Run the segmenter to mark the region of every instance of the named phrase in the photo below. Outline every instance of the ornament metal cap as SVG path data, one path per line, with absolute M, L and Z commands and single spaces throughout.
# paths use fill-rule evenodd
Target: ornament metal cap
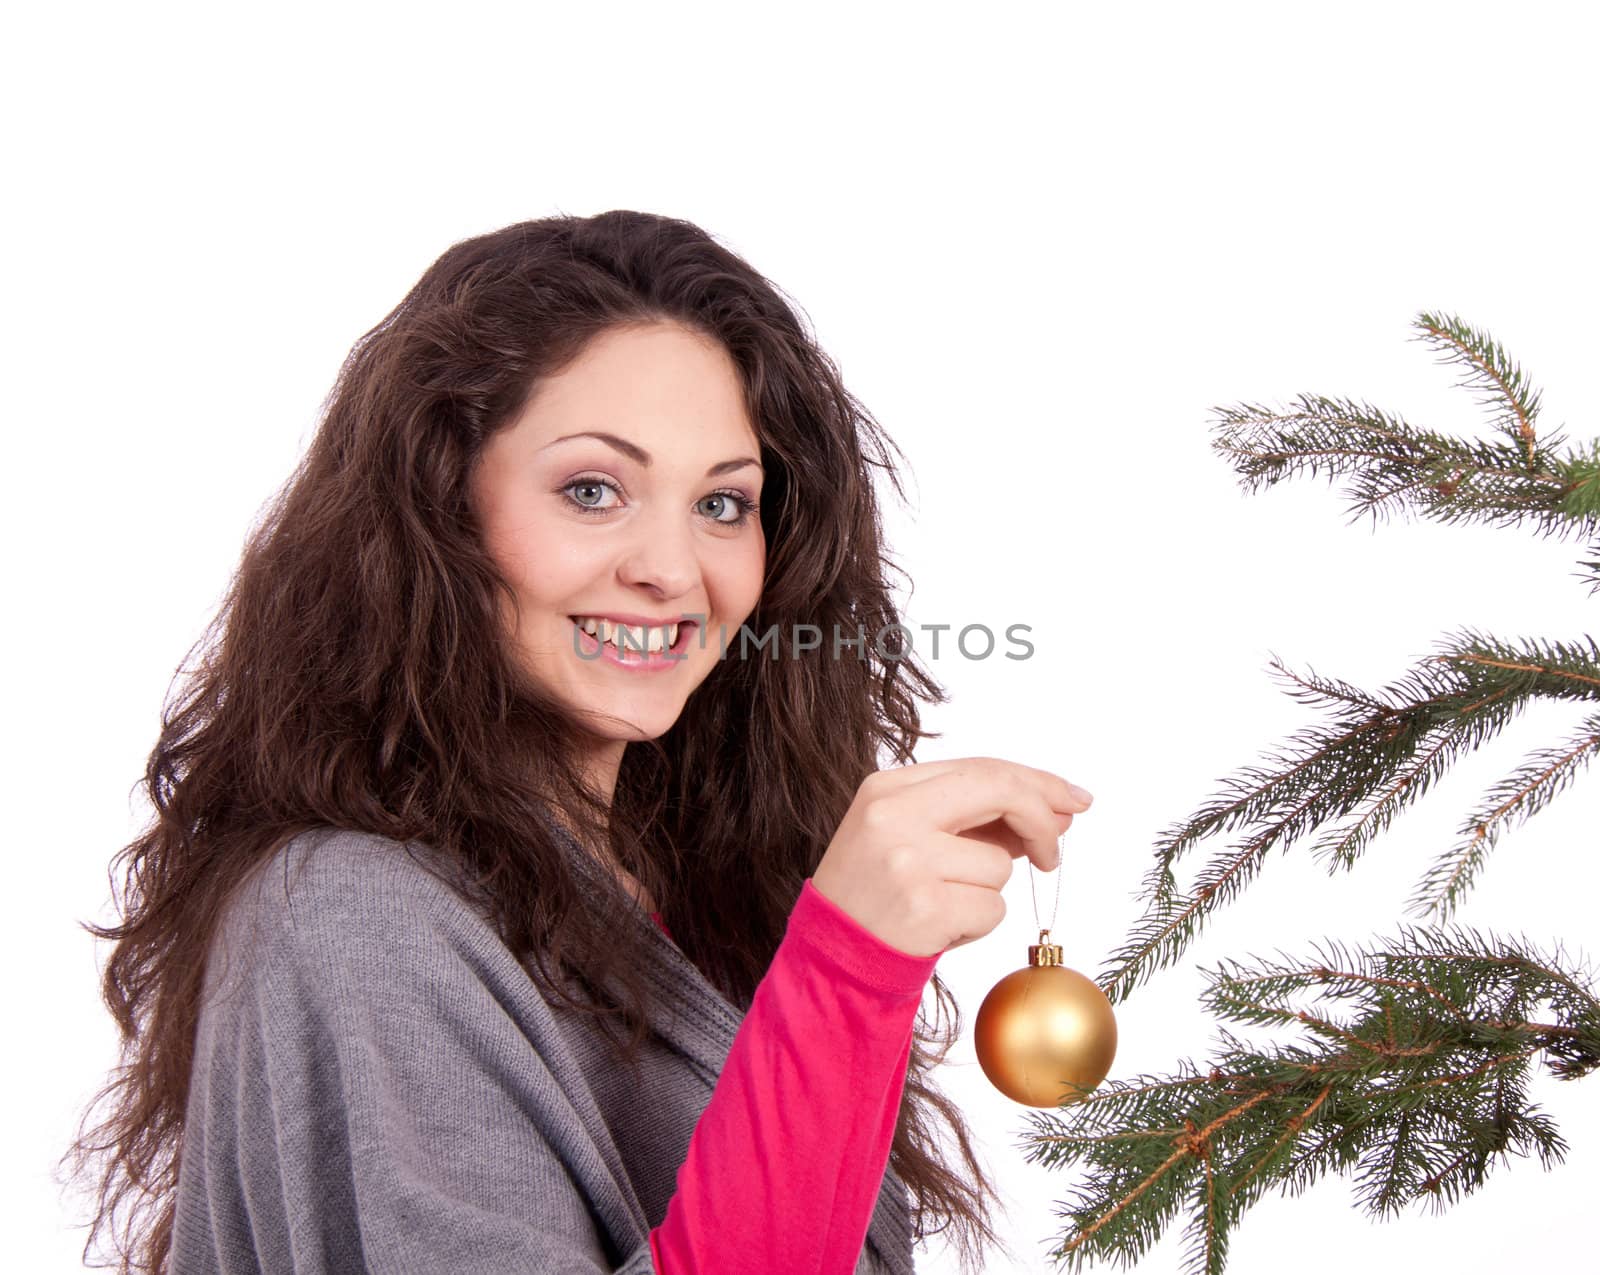
M 1063 951 L 1062 946 L 1047 942 L 1050 932 L 1047 928 L 1040 931 L 1039 942 L 1028 947 L 1028 956 L 1029 964 L 1035 966 L 1063 966 Z

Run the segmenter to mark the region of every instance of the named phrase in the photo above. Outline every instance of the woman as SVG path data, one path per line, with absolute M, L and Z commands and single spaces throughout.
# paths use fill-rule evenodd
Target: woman
M 1054 867 L 1055 838 L 1084 803 L 1056 776 L 985 759 L 876 772 L 881 749 L 905 763 L 921 732 L 917 704 L 944 696 L 911 655 L 873 640 L 895 632 L 871 468 L 899 483 L 879 430 L 769 281 L 691 224 L 631 211 L 521 223 L 450 247 L 346 359 L 315 440 L 246 549 L 199 668 L 167 715 L 146 771 L 154 825 L 128 848 L 124 923 L 103 979 L 130 1064 L 99 1094 L 114 1110 L 74 1151 L 107 1156 L 90 1246 L 133 1193 L 123 1272 L 281 1271 L 740 1270 L 783 1256 L 790 1269 L 910 1270 L 912 1238 L 950 1228 L 966 1265 L 979 1267 L 992 1195 L 959 1114 L 926 1075 L 960 1028 L 933 961 L 999 923 L 999 889 L 1021 853 Z M 954 1020 L 944 1036 L 912 1025 L 926 978 Z M 964 1163 L 953 1171 L 939 1159 L 934 1116 L 953 1127 Z M 816 1039 L 819 1024 L 859 1034 L 848 1045 Z M 794 649 L 805 625 L 825 635 L 822 651 Z M 867 641 L 827 651 L 832 633 Z

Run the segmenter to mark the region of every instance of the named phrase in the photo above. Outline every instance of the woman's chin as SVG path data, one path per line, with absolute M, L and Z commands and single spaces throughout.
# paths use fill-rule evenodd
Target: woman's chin
M 597 714 L 592 706 L 589 711 L 576 713 L 580 725 L 599 742 L 637 742 L 658 738 L 670 731 L 680 717 L 680 712 L 640 715 L 636 711 L 629 713 L 620 711 L 610 716 L 604 715 L 604 710 Z

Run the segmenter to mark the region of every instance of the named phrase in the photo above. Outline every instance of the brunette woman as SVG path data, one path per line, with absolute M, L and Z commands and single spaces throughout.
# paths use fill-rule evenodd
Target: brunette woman
M 112 1228 L 127 1275 L 563 1272 L 911 1271 L 914 1240 L 948 1228 L 969 1270 L 982 1266 L 991 1196 L 961 1117 L 929 1076 L 960 1024 L 933 966 L 942 952 L 992 931 L 1015 859 L 1054 867 L 1057 837 L 1087 800 L 1057 775 L 992 758 L 910 765 L 922 703 L 944 698 L 905 642 L 887 582 L 874 470 L 901 489 L 886 439 L 771 282 L 693 224 L 636 211 L 529 221 L 453 245 L 348 356 L 310 449 L 253 534 L 199 661 L 169 706 L 145 776 L 155 817 L 122 854 L 124 924 L 92 932 L 116 940 L 102 991 L 125 1036 L 126 1065 L 100 1095 L 111 1111 L 74 1149 L 81 1166 L 98 1160 L 100 1203 L 89 1243 Z M 953 1022 L 939 1034 L 918 1017 L 928 981 Z M 938 1122 L 953 1132 L 961 1163 L 940 1158 Z

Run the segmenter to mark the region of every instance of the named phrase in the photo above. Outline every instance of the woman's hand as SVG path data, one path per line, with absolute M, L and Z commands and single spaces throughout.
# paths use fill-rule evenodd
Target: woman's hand
M 812 877 L 812 886 L 883 942 L 911 956 L 931 956 L 989 934 L 1006 915 L 1001 893 L 1019 856 L 1027 855 L 1041 870 L 1053 870 L 1059 862 L 1058 838 L 1093 797 L 1051 772 L 994 758 L 978 757 L 910 765 L 878 771 L 866 777 Z

